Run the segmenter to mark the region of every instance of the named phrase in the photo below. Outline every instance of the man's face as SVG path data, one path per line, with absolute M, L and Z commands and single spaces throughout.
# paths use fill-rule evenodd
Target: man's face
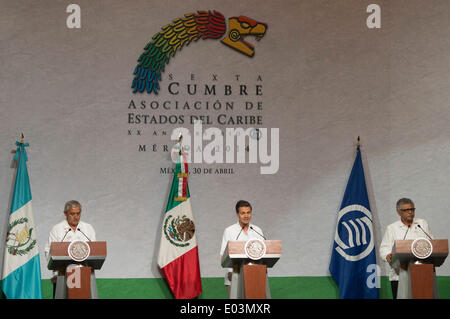
M 239 207 L 237 214 L 241 227 L 243 227 L 249 224 L 251 219 L 252 213 L 252 212 L 250 207 Z
M 73 207 L 69 208 L 67 212 L 64 213 L 66 217 L 66 219 L 68 223 L 71 227 L 77 227 L 80 220 L 81 212 L 81 207 L 77 206 L 79 207 Z
M 403 204 L 399 206 L 401 207 L 397 210 L 398 215 L 401 217 L 401 221 L 405 224 L 412 224 L 415 214 L 415 209 L 413 204 Z

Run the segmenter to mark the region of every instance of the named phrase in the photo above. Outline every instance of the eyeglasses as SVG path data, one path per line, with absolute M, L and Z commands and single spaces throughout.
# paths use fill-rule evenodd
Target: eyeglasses
M 411 212 L 415 212 L 416 209 L 414 208 L 407 208 L 405 209 L 398 209 L 402 212 L 406 212 L 410 211 Z

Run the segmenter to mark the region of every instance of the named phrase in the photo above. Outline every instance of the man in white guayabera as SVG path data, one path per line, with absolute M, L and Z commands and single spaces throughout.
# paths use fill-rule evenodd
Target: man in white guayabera
M 89 224 L 81 221 L 81 214 L 82 206 L 77 200 L 70 200 L 65 204 L 64 211 L 65 219 L 53 227 L 50 232 L 48 240 L 45 247 L 45 255 L 48 262 L 50 258 L 50 247 L 52 242 L 92 241 L 97 240 L 94 228 Z M 60 272 L 53 272 L 53 276 L 51 280 L 53 284 L 53 298 L 64 298 L 65 294 L 64 273 Z M 91 294 L 92 298 L 97 298 L 97 292 L 95 280 L 94 271 L 92 271 L 91 282 Z
M 243 200 L 239 200 L 235 206 L 238 222 L 228 227 L 224 230 L 220 253 L 221 258 L 225 251 L 228 241 L 246 241 L 250 239 L 260 239 L 264 240 L 265 238 L 262 231 L 259 227 L 255 225 L 250 223 L 252 216 L 252 208 L 251 204 L 247 201 Z M 231 285 L 231 281 L 233 270 L 233 268 L 226 268 L 225 279 L 225 285 L 227 289 L 228 295 L 230 297 Z M 266 283 L 266 284 L 268 288 L 268 283 Z
M 420 238 L 434 238 L 427 222 L 423 219 L 415 218 L 415 206 L 411 199 L 406 198 L 402 198 L 397 201 L 396 207 L 397 213 L 401 219 L 389 225 L 388 225 L 382 240 L 379 251 L 381 259 L 391 264 L 393 256 L 391 252 L 394 245 L 395 240 L 408 240 Z M 403 267 L 396 269 L 391 265 L 389 274 L 389 278 L 391 285 L 393 299 L 404 299 L 409 297 L 409 284 L 408 271 Z

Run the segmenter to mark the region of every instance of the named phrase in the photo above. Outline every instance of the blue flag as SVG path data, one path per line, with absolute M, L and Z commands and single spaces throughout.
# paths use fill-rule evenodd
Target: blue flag
M 17 169 L 9 220 L 3 264 L 3 270 L 1 287 L 7 299 L 42 299 L 41 277 L 40 260 L 33 215 L 31 192 L 28 173 L 26 164 L 27 160 L 27 154 L 25 148 L 28 144 L 16 142 L 17 148 L 15 159 L 17 165 Z
M 372 217 L 367 192 L 359 145 L 357 149 L 357 154 L 345 192 L 338 216 L 335 237 L 329 269 L 331 274 L 339 289 L 341 299 L 360 298 L 378 298 L 378 289 L 379 283 L 376 262 L 375 240 L 373 232 L 372 221 Z

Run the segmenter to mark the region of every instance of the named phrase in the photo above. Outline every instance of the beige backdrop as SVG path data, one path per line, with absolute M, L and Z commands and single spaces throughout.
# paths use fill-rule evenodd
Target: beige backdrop
M 248 101 L 262 101 L 262 110 L 253 112 L 262 116 L 263 128 L 279 128 L 280 167 L 275 175 L 260 175 L 259 164 L 212 165 L 213 168 L 233 168 L 233 174 L 191 174 L 189 182 L 197 229 L 202 277 L 220 276 L 219 251 L 223 228 L 235 222 L 234 205 L 238 199 L 248 199 L 254 206 L 253 220 L 270 239 L 283 239 L 283 257 L 271 272 L 271 276 L 327 276 L 337 214 L 354 158 L 356 137 L 361 136 L 366 177 L 374 221 L 377 249 L 386 226 L 397 219 L 394 202 L 404 195 L 415 200 L 418 216 L 427 219 L 436 238 L 449 238 L 450 136 L 449 121 L 450 75 L 450 3 L 446 1 L 349 1 L 314 0 L 270 1 L 81 1 L 74 1 L 81 6 L 81 29 L 67 29 L 66 1 L 0 1 L 0 184 L 1 238 L 4 238 L 14 170 L 12 164 L 14 143 L 22 131 L 30 145 L 28 149 L 33 203 L 44 277 L 50 277 L 42 251 L 51 227 L 63 218 L 63 204 L 71 198 L 83 202 L 83 220 L 94 225 L 99 239 L 108 241 L 108 259 L 98 277 L 159 277 L 156 260 L 161 224 L 172 176 L 161 172 L 161 168 L 172 166 L 169 153 L 163 151 L 164 145 L 171 146 L 170 133 L 178 126 L 193 128 L 188 125 L 137 125 L 128 123 L 129 101 L 221 102 L 232 101 L 238 106 Z M 245 15 L 269 25 L 262 41 L 249 40 L 255 47 L 255 57 L 249 58 L 223 45 L 217 40 L 200 40 L 181 50 L 165 68 L 160 95 L 133 94 L 130 87 L 137 58 L 150 38 L 172 20 L 191 11 L 216 9 L 226 17 Z M 262 78 L 263 96 L 227 96 L 218 90 L 217 96 L 189 95 L 180 89 L 187 84 L 212 85 L 212 74 L 218 75 L 217 87 L 245 84 L 255 87 L 258 75 Z M 381 6 L 381 29 L 368 29 L 366 8 L 372 2 Z M 152 115 L 219 115 L 217 111 L 147 110 L 141 112 Z M 178 96 L 168 94 L 169 73 L 181 84 Z M 450 275 L 449 262 L 438 270 L 438 275 Z M 244 115 L 250 112 L 237 107 L 229 115 Z M 147 152 L 139 152 L 139 145 L 146 144 Z M 191 167 L 208 168 L 208 164 L 196 164 Z

